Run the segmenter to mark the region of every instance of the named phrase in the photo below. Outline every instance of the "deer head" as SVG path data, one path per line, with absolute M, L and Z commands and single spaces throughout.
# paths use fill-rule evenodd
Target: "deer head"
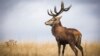
M 56 24 L 60 23 L 60 20 L 62 16 L 57 16 L 60 15 L 62 12 L 67 11 L 71 8 L 71 4 L 69 7 L 65 8 L 64 9 L 64 4 L 65 3 L 61 2 L 61 8 L 59 12 L 58 13 L 55 6 L 54 9 L 54 14 L 50 9 L 50 14 L 47 9 L 47 11 L 48 15 L 52 16 L 52 18 L 46 22 L 44 23 L 47 25 L 54 26 Z

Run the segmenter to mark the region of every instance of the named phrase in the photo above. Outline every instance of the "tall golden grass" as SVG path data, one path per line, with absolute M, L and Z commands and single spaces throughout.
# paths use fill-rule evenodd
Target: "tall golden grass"
M 27 42 L 23 43 L 17 43 L 17 45 L 9 46 L 8 46 L 4 43 L 0 43 L 0 56 L 57 56 L 57 44 L 55 43 L 30 43 Z M 84 43 L 86 44 L 82 44 L 82 45 L 84 49 L 84 55 L 87 56 L 100 56 L 100 44 L 98 43 Z M 69 46 L 68 44 L 66 47 L 65 54 L 65 56 L 74 56 L 74 53 Z M 78 55 L 81 56 L 81 55 L 80 51 Z

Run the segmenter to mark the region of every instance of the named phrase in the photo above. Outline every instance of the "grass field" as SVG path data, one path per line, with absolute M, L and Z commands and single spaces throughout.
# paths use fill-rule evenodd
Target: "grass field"
M 27 42 L 23 43 L 17 43 L 16 45 L 8 46 L 4 43 L 0 43 L 0 56 L 57 56 L 57 44 L 55 43 L 40 43 L 42 44 L 38 43 L 30 43 Z M 98 43 L 84 43 L 86 44 L 82 44 L 82 45 L 84 49 L 84 55 L 87 56 L 100 56 L 100 44 Z M 66 47 L 65 54 L 65 56 L 74 56 L 74 53 L 69 46 L 68 44 Z M 80 51 L 78 55 L 81 56 Z

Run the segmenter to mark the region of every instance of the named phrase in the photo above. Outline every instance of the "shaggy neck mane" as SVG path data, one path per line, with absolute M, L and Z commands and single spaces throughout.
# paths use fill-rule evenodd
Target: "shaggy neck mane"
M 54 25 L 53 27 L 52 25 L 52 32 L 53 34 L 58 27 L 63 27 L 60 21 L 59 23 Z
M 51 27 L 54 28 L 61 26 L 62 28 L 62 25 L 60 21 L 59 23 L 54 25 L 54 26 Z

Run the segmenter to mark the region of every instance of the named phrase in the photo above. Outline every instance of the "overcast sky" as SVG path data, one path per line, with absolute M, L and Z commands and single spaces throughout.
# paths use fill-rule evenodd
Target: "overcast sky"
M 19 41 L 31 41 L 42 42 L 40 41 L 44 42 L 55 41 L 55 39 L 53 35 L 51 33 L 51 27 L 49 26 L 47 26 L 43 23 L 48 20 L 52 17 L 47 14 L 47 9 L 52 9 L 53 11 L 54 6 L 57 6 L 58 11 L 60 8 L 60 3 L 62 0 L 4 0 L 0 0 L 0 40 L 3 41 L 7 40 L 12 39 Z M 61 21 L 63 25 L 69 28 L 75 28 L 79 30 L 80 32 L 81 30 L 82 36 L 82 41 L 89 41 L 87 42 L 95 41 L 99 41 L 100 39 L 99 35 L 100 33 L 100 25 L 99 27 L 100 21 L 99 23 L 100 19 L 100 8 L 99 4 L 100 6 L 100 1 L 98 0 L 63 0 L 64 2 L 65 3 L 65 7 L 67 7 L 71 4 L 72 5 L 71 9 L 67 12 L 65 12 L 61 14 L 62 18 Z

